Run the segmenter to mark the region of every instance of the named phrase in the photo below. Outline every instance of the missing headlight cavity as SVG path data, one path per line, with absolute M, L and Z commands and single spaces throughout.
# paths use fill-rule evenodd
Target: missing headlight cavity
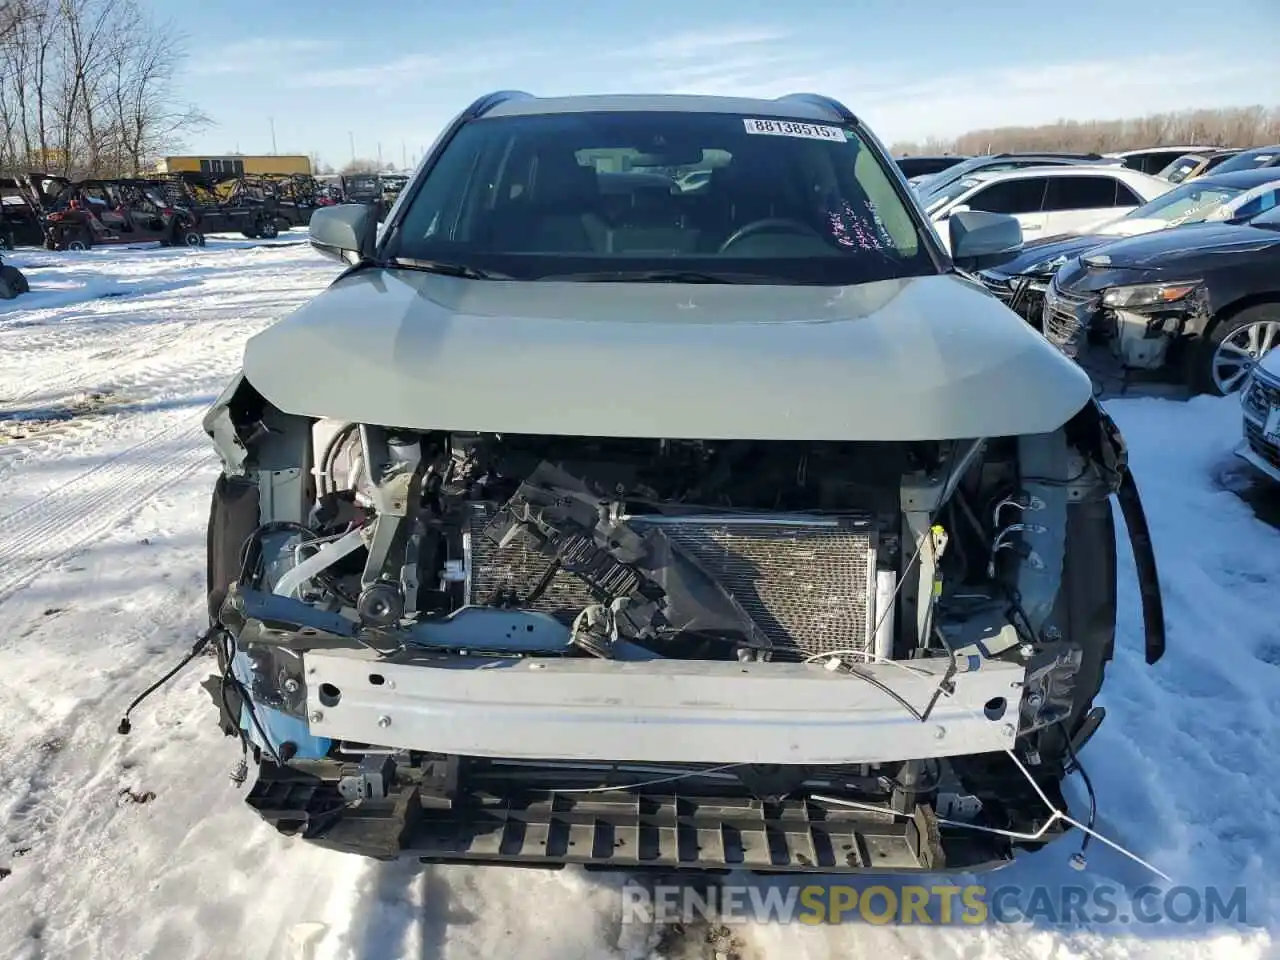
M 317 696 L 321 704 L 327 707 L 336 707 L 341 699 L 341 692 L 338 687 L 328 683 L 323 683 L 318 687 Z

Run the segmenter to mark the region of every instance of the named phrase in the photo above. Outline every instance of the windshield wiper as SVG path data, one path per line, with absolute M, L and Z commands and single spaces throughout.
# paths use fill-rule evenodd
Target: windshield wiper
M 539 280 L 552 281 L 612 282 L 710 284 L 769 283 L 784 282 L 776 277 L 748 273 L 650 270 L 646 271 L 600 271 L 564 274 L 552 274 L 541 276 Z
M 392 267 L 416 270 L 469 279 L 486 280 L 508 280 L 513 278 L 507 275 L 465 265 L 425 259 L 393 257 L 384 265 Z

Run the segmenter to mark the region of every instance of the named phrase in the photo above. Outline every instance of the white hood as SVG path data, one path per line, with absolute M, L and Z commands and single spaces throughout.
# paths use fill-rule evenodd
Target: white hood
M 421 429 L 600 436 L 822 440 L 918 440 L 1039 433 L 1055 430 L 1090 400 L 1089 377 L 980 286 L 955 276 L 936 276 L 843 287 L 633 283 L 476 281 L 412 271 L 371 269 L 352 274 L 247 343 L 243 374 L 263 396 L 287 413 Z

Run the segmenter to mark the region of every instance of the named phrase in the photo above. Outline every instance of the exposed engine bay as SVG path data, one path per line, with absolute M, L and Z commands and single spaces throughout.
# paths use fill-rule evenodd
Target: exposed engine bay
M 1110 497 L 1137 504 L 1117 435 L 1093 404 L 1055 434 L 913 443 L 681 440 L 423 432 L 283 415 L 244 383 L 205 419 L 225 462 L 210 520 L 210 603 L 223 671 L 209 684 L 227 733 L 240 737 L 259 765 L 249 803 L 282 830 L 355 852 L 438 860 L 762 870 L 973 869 L 1010 859 L 1014 834 L 1043 826 L 1066 769 L 1103 717 L 1092 704 L 1115 638 L 1115 544 Z M 1148 660 L 1159 656 L 1164 629 L 1157 622 L 1148 635 Z
M 353 617 L 367 627 L 387 627 L 406 619 L 440 618 L 471 607 L 542 612 L 567 626 L 571 650 L 558 643 L 546 648 L 529 636 L 491 641 L 489 652 L 795 661 L 827 650 L 874 647 L 872 614 L 879 571 L 892 593 L 899 529 L 896 485 L 914 453 L 891 445 L 783 444 L 475 435 L 418 435 L 320 423 L 333 434 L 316 444 L 318 498 L 304 535 L 290 532 L 292 551 L 263 571 L 274 592 Z M 887 632 L 882 631 L 880 656 L 892 656 Z

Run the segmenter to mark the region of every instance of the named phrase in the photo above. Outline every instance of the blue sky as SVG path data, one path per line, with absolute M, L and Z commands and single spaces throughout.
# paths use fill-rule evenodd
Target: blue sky
M 351 158 L 351 138 L 359 156 L 410 161 L 429 144 L 444 122 L 475 97 L 496 89 L 517 88 L 544 95 L 583 92 L 692 92 L 771 96 L 802 90 L 826 93 L 843 100 L 887 141 L 949 135 L 995 125 L 1130 116 L 1189 108 L 1253 104 L 1280 105 L 1280 0 L 1235 0 L 1224 8 L 1183 0 L 1161 0 L 1153 5 L 1111 0 L 973 0 L 963 6 L 942 0 L 811 0 L 793 5 L 757 0 L 607 0 L 594 4 L 556 0 L 473 0 L 469 2 L 314 0 L 149 0 L 156 14 L 188 33 L 190 57 L 180 77 L 180 94 L 210 114 L 216 124 L 188 139 L 195 153 L 270 152 L 272 118 L 279 153 L 316 153 L 337 167 Z

